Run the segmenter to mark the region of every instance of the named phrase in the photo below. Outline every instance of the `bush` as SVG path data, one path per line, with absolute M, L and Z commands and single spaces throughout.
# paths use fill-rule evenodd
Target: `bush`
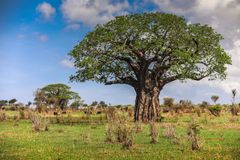
M 25 114 L 24 110 L 20 109 L 19 112 L 20 119 L 25 119 Z
M 108 125 L 106 131 L 106 141 L 109 142 L 117 142 L 121 143 L 123 148 L 125 149 L 129 149 L 133 147 L 133 135 L 134 131 L 132 126 L 129 122 L 129 118 L 128 115 L 120 112 L 113 111 L 111 110 L 108 114 Z
M 41 123 L 42 119 L 40 115 L 36 114 L 32 114 L 31 116 L 31 120 L 33 125 L 33 129 L 35 132 L 39 132 L 41 129 Z
M 49 123 L 50 123 L 49 119 L 45 118 L 44 119 L 43 123 L 44 127 L 44 131 L 49 131 Z
M 196 107 L 195 106 L 194 111 L 197 115 L 199 117 L 201 117 L 201 111 L 200 107 Z
M 176 134 L 175 129 L 173 125 L 168 125 L 163 128 L 165 128 L 163 134 L 163 136 L 169 139 L 173 139 L 176 138 Z
M 187 130 L 187 134 L 189 139 L 191 143 L 191 146 L 192 150 L 199 150 L 200 148 L 199 142 L 199 138 L 198 136 L 200 133 L 200 128 L 198 124 L 193 120 L 192 121 L 189 125 Z
M 239 108 L 234 105 L 232 105 L 231 109 L 231 113 L 233 116 L 237 116 L 239 111 Z
M 216 116 L 220 116 L 220 111 L 221 113 L 222 107 L 219 105 L 215 105 L 208 108 L 208 109 L 211 113 L 212 115 Z
M 152 122 L 149 123 L 150 127 L 150 133 L 151 139 L 151 143 L 157 143 L 158 141 L 158 128 L 156 123 L 152 121 Z
M 163 103 L 165 107 L 172 107 L 173 105 L 174 99 L 170 97 L 167 97 L 163 98 L 164 103 L 163 101 Z
M 108 123 L 106 130 L 105 137 L 106 135 L 106 137 L 105 141 L 108 142 L 113 143 L 115 139 L 114 128 L 114 124 L 110 123 Z
M 72 126 L 73 124 L 73 118 L 71 114 L 72 113 L 68 113 L 67 118 L 68 124 Z
M 6 116 L 5 112 L 4 112 L 0 110 L 0 121 L 2 121 L 6 120 Z
M 136 131 L 134 132 L 139 133 L 142 131 L 142 123 L 140 122 L 136 122 L 135 125 Z

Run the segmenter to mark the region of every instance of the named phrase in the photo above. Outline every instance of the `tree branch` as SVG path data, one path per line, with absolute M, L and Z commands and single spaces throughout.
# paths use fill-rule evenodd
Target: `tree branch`
M 105 82 L 105 85 L 120 84 L 127 84 L 134 87 L 134 88 L 137 87 L 137 82 L 139 82 L 131 77 L 126 77 L 122 78 L 118 77 L 118 79 L 110 81 Z

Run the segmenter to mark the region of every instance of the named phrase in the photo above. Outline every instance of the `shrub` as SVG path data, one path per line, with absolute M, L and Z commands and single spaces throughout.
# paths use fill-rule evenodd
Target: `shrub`
M 152 121 L 152 122 L 149 123 L 150 127 L 150 133 L 151 139 L 151 143 L 157 143 L 158 141 L 158 128 L 156 123 Z
M 44 125 L 44 131 L 49 131 L 49 123 L 50 123 L 49 119 L 45 118 L 44 119 L 43 123 Z
M 0 121 L 2 121 L 6 120 L 6 116 L 5 112 L 4 112 L 0 110 Z
M 173 125 L 168 125 L 163 128 L 165 128 L 163 134 L 163 136 L 169 139 L 173 139 L 176 138 L 176 134 L 175 129 Z
M 86 143 L 92 142 L 91 141 L 90 133 L 89 132 L 87 133 L 82 133 L 81 136 L 82 141 L 84 141 Z
M 204 109 L 208 107 L 209 105 L 209 103 L 205 101 L 202 101 L 201 105 L 200 103 L 200 108 L 203 108 Z
M 130 149 L 132 146 L 133 148 L 133 135 L 134 131 L 132 126 L 129 122 L 129 118 L 128 115 L 120 112 L 112 112 L 112 109 L 108 114 L 108 125 L 106 131 L 106 141 L 109 142 L 117 142 L 121 143 L 123 148 L 126 149 Z
M 163 98 L 164 103 L 163 101 L 164 105 L 164 106 L 168 107 L 172 107 L 173 105 L 174 99 L 170 97 L 167 97 Z
M 231 109 L 231 113 L 233 116 L 237 116 L 239 111 L 239 108 L 234 105 L 232 105 Z
M 20 119 L 25 119 L 25 114 L 24 110 L 20 109 L 19 112 Z
M 238 121 L 238 118 L 236 116 L 232 116 L 229 120 L 229 122 L 234 123 Z
M 208 109 L 211 113 L 212 115 L 216 116 L 220 116 L 220 111 L 221 113 L 222 107 L 219 105 L 215 105 L 208 108 Z
M 115 139 L 114 128 L 114 124 L 110 123 L 108 123 L 106 130 L 105 137 L 106 135 L 106 137 L 105 141 L 108 142 L 109 142 L 113 143 Z
M 108 113 L 106 113 L 107 117 L 107 120 L 110 121 L 110 122 L 115 120 L 116 118 L 116 109 L 112 107 L 109 107 L 106 112 Z
M 116 127 L 115 134 L 116 132 L 116 140 L 121 143 L 123 143 L 129 139 L 131 138 L 132 132 L 131 134 L 132 130 L 131 127 L 128 123 L 127 118 L 126 116 L 122 114 L 122 115 L 119 114 L 118 116 L 117 123 L 115 123 Z
M 200 149 L 199 142 L 199 136 L 198 136 L 200 133 L 200 128 L 198 124 L 193 120 L 192 120 L 188 127 L 187 132 L 188 137 L 191 143 L 191 149 L 194 150 L 198 150 Z
M 201 117 L 201 111 L 199 107 L 195 107 L 194 112 L 198 115 L 196 116 Z
M 33 129 L 36 133 L 37 132 L 41 131 L 42 117 L 40 115 L 36 114 L 32 114 L 31 116 L 31 120 L 33 125 Z
M 123 141 L 122 145 L 123 149 L 131 149 L 133 146 L 133 138 L 127 138 Z
M 141 122 L 137 122 L 135 123 L 136 133 L 140 133 L 142 130 L 142 123 Z
M 68 123 L 68 124 L 72 126 L 73 124 L 73 118 L 71 114 L 72 113 L 68 113 L 67 119 Z

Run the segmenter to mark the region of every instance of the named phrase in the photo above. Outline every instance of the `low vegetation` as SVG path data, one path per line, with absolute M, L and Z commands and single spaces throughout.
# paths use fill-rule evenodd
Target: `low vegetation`
M 59 111 L 55 116 L 55 111 L 48 109 L 48 112 L 40 113 L 37 111 L 26 109 L 17 111 L 5 110 L 0 110 L 0 116 L 1 120 L 0 125 L 0 155 L 1 159 L 34 159 L 38 158 L 43 159 L 77 159 L 80 157 L 82 159 L 161 159 L 236 159 L 239 155 L 239 127 L 240 123 L 237 116 L 232 116 L 230 106 L 221 106 L 223 112 L 218 116 L 213 115 L 208 108 L 200 109 L 201 115 L 198 116 L 195 109 L 180 109 L 176 112 L 175 107 L 171 106 L 169 112 L 161 113 L 163 118 L 161 122 L 137 123 L 133 123 L 133 115 L 129 113 L 130 108 L 119 107 L 115 107 L 84 109 L 67 109 L 63 111 Z M 197 107 L 196 105 L 191 105 L 186 108 Z M 182 104 L 174 104 L 175 106 L 180 105 L 184 106 Z

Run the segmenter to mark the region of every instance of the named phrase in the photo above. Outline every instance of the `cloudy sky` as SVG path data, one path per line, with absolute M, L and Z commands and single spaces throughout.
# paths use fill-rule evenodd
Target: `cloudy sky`
M 46 1 L 38 0 L 31 1 L 27 0 L 0 0 L 0 60 L 0 99 L 5 99 L 16 98 L 20 101 L 25 103 L 33 100 L 34 91 L 38 88 L 51 83 L 65 83 L 71 86 L 73 90 L 79 93 L 86 103 L 90 103 L 94 100 L 103 100 L 112 104 L 133 104 L 135 95 L 133 89 L 127 86 L 119 85 L 106 86 L 92 82 L 78 83 L 69 83 L 69 77 L 75 70 L 72 65 L 67 54 L 79 41 L 81 41 L 86 33 L 92 30 L 96 24 L 102 24 L 114 18 L 114 16 L 135 13 L 163 11 L 161 12 L 173 13 L 185 17 L 189 23 L 209 24 L 226 38 L 222 41 L 222 46 L 231 56 L 233 61 L 233 65 L 228 67 L 228 78 L 223 81 L 211 81 L 203 80 L 199 82 L 188 81 L 184 83 L 177 81 L 165 86 L 161 94 L 161 99 L 167 96 L 171 96 L 177 100 L 184 99 L 189 99 L 196 103 L 200 102 L 204 100 L 210 102 L 211 95 L 219 95 L 221 103 L 231 103 L 231 90 L 235 88 L 240 91 L 240 0 L 135 0 L 117 0 L 50 0 Z M 238 96 L 236 101 L 240 102 L 240 96 Z

